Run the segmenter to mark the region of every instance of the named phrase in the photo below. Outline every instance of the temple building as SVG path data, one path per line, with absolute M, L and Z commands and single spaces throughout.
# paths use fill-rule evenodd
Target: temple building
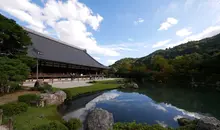
M 101 75 L 103 70 L 108 69 L 108 68 L 97 61 L 91 56 L 89 55 L 85 49 L 82 49 L 78 47 L 73 46 L 61 41 L 44 35 L 35 31 L 25 28 L 25 29 L 28 33 L 29 37 L 31 38 L 32 44 L 33 45 L 28 48 L 28 55 L 33 58 L 37 59 L 38 63 L 39 64 L 32 68 L 32 74 L 28 77 L 33 79 L 38 78 L 69 78 L 73 76 L 74 75 L 82 76 L 82 75 L 86 76 L 90 75 Z

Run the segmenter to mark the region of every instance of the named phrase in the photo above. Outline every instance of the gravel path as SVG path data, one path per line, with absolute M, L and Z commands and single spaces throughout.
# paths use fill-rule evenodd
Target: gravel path
M 59 81 L 52 83 L 54 84 L 50 83 L 48 84 L 51 84 L 53 87 L 58 88 L 72 88 L 76 87 L 89 86 L 93 84 L 86 83 L 90 81 L 91 80 L 87 80 L 83 81 L 85 80 L 81 80 L 79 81 L 65 81 L 61 82 Z M 98 81 L 111 80 L 115 80 L 115 78 L 106 78 L 104 79 L 97 79 L 94 81 Z M 24 83 L 23 85 L 25 86 L 32 87 L 34 86 L 34 83 Z

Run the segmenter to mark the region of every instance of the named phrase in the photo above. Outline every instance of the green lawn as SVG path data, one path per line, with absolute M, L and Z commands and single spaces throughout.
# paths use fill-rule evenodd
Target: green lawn
M 16 129 L 17 130 L 32 130 L 33 127 L 48 123 L 52 120 L 56 120 L 60 121 L 61 120 L 61 116 L 59 114 L 56 109 L 56 106 L 50 106 L 42 108 L 29 107 L 27 112 L 25 112 L 15 116 L 13 119 L 14 119 L 14 126 Z
M 80 87 L 72 88 L 62 89 L 65 90 L 69 90 L 71 94 L 71 97 L 75 97 L 81 94 L 90 93 L 100 91 L 112 89 L 118 88 L 120 85 L 116 83 L 116 80 L 108 80 L 106 81 L 99 81 L 90 86 Z
M 57 111 L 56 106 L 50 106 L 42 108 L 29 107 L 27 112 L 22 113 L 13 117 L 14 121 L 14 125 L 16 129 L 17 130 L 31 130 L 33 127 L 48 123 L 53 120 L 58 120 L 58 121 L 62 120 L 61 117 Z M 118 88 L 119 86 L 120 85 L 116 83 L 116 81 L 112 80 L 114 81 L 104 81 L 98 82 L 90 86 L 73 88 L 68 88 L 67 91 L 68 89 L 71 93 L 71 96 L 74 97 L 81 94 L 88 93 L 105 90 L 110 89 Z M 57 90 L 59 89 L 54 89 Z

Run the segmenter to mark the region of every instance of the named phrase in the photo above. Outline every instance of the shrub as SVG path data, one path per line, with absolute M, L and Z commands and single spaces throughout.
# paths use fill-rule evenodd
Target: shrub
M 67 97 L 66 99 L 68 99 L 66 100 L 72 99 L 72 94 L 70 90 L 66 89 L 62 90 L 66 93 Z
M 31 130 L 68 130 L 68 128 L 64 125 L 61 123 L 57 121 L 52 121 L 54 122 L 51 122 L 48 124 L 41 125 L 34 128 Z
M 66 122 L 64 123 L 66 127 L 70 130 L 77 130 L 82 127 L 82 124 L 80 120 L 75 118 L 70 119 L 68 122 Z
M 172 130 L 172 128 L 165 128 L 159 125 L 155 125 L 141 124 L 134 122 L 130 122 L 132 123 L 115 123 L 113 127 L 113 130 Z
M 3 109 L 3 114 L 7 116 L 17 115 L 18 114 L 24 112 L 26 112 L 28 108 L 28 105 L 25 103 L 19 102 L 21 103 L 11 103 L 3 105 L 0 107 L 1 108 Z
M 18 97 L 18 101 L 21 102 L 22 102 L 26 103 L 30 105 L 32 101 L 36 101 L 40 99 L 40 96 L 35 94 L 24 94 L 26 95 L 22 95 Z
M 52 85 L 48 84 L 44 84 L 43 87 L 43 91 L 46 92 L 52 92 L 53 90 Z
M 10 85 L 11 89 L 10 87 L 10 92 L 15 92 L 13 91 L 21 90 L 21 85 L 20 87 L 19 83 L 15 82 L 11 82 Z
M 97 81 L 90 81 L 87 83 L 97 83 Z
M 44 93 L 47 92 L 52 92 L 53 90 L 52 86 L 50 84 L 46 83 L 43 83 L 45 84 L 41 87 L 34 87 L 30 89 L 33 91 L 39 91 Z

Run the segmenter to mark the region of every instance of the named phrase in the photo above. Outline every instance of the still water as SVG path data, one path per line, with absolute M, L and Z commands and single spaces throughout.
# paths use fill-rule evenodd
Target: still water
M 162 86 L 157 86 L 150 84 L 146 85 L 147 86 L 137 90 L 113 90 L 102 93 L 95 94 L 72 101 L 69 105 L 67 105 L 63 113 L 64 114 L 63 118 L 67 120 L 72 117 L 80 118 L 83 122 L 86 116 L 91 109 L 98 108 L 102 108 L 107 110 L 113 114 L 115 122 L 130 122 L 135 121 L 141 123 L 155 124 L 159 124 L 163 126 L 178 127 L 177 119 L 183 117 L 192 118 L 200 118 L 205 115 L 213 116 L 219 119 L 220 117 L 220 93 L 214 91 L 186 89 L 176 88 L 169 88 Z

